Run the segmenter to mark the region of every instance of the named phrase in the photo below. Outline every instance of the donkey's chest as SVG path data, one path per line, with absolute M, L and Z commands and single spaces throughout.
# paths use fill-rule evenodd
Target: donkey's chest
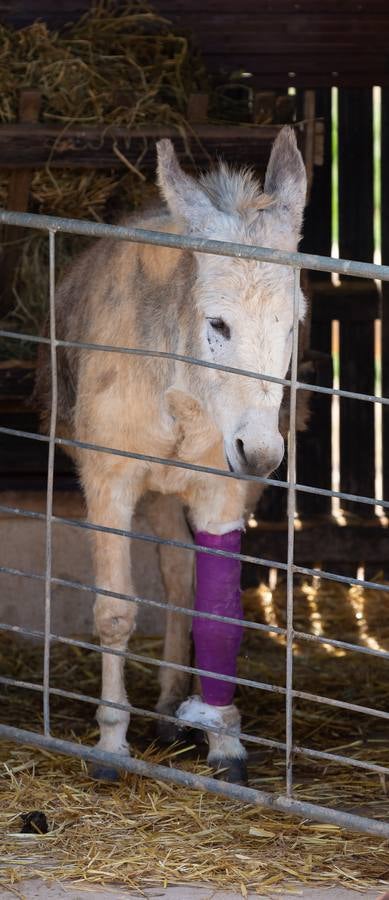
M 172 442 L 168 451 L 162 454 L 167 461 L 167 465 L 157 464 L 152 464 L 147 477 L 147 489 L 169 494 L 184 494 L 193 482 L 210 476 L 202 472 L 202 468 L 227 468 L 221 442 L 215 440 L 215 434 L 207 433 L 206 429 L 192 428 L 187 421 L 186 426 L 181 432 L 181 437 Z

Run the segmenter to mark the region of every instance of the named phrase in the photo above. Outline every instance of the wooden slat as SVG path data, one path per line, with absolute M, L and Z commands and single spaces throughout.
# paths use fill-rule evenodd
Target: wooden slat
M 321 280 L 314 283 L 314 293 L 316 300 L 314 314 L 315 320 L 318 324 L 336 320 L 346 323 L 372 322 L 380 316 L 380 298 L 374 281 L 370 279 L 361 279 L 351 278 L 338 286 L 334 285 L 329 281 L 325 282 Z
M 373 260 L 373 146 L 372 123 L 372 91 L 367 89 L 362 91 L 350 90 L 341 91 L 339 97 L 339 241 L 340 257 L 369 261 Z M 340 484 L 343 491 L 374 497 L 375 489 L 375 454 L 374 409 L 372 405 L 355 400 L 340 400 Z M 361 310 L 361 321 L 342 321 L 340 327 L 340 388 L 374 394 L 374 322 L 363 320 Z M 374 515 L 373 508 L 354 503 L 342 505 L 351 511 L 367 517 Z M 352 299 L 353 279 L 343 278 L 344 285 L 350 285 L 350 303 Z M 375 290 L 371 282 L 369 290 Z
M 314 176 L 311 188 L 309 203 L 305 211 L 303 237 L 300 247 L 303 252 L 321 254 L 326 256 L 331 254 L 331 93 L 330 88 L 315 91 L 315 117 L 324 121 L 324 154 L 323 165 L 314 167 Z M 313 272 L 310 275 L 311 280 L 330 280 L 330 275 L 325 273 Z M 298 116 L 303 117 L 304 92 L 299 92 L 298 99 Z
M 20 242 L 25 234 L 25 229 L 5 226 L 2 230 L 2 241 L 6 251 L 1 273 L 1 289 L 0 308 L 2 317 L 14 306 L 14 299 L 12 290 L 15 270 L 19 259 L 20 249 Z M 28 211 L 30 190 L 33 173 L 33 168 L 20 168 L 11 170 L 9 181 L 7 203 L 7 208 L 14 211 L 23 212 Z M 34 124 L 38 121 L 41 104 L 41 93 L 36 90 L 26 90 L 21 92 L 19 102 L 19 121 L 29 125 Z
M 253 73 L 256 85 L 261 88 L 275 87 L 289 81 L 299 86 L 327 86 L 334 83 L 354 85 L 389 84 L 389 60 L 387 50 L 389 42 L 389 9 L 385 0 L 376 0 L 372 3 L 347 0 L 332 0 L 313 4 L 307 0 L 297 3 L 280 0 L 258 4 L 257 0 L 247 0 L 237 9 L 235 4 L 221 0 L 203 0 L 195 5 L 187 0 L 155 0 L 154 6 L 161 15 L 172 19 L 178 30 L 191 34 L 199 47 L 209 71 L 244 69 Z M 18 27 L 25 26 L 38 17 L 47 21 L 51 27 L 57 28 L 77 19 L 91 5 L 85 0 L 65 0 L 60 4 L 43 0 L 0 2 L 0 19 Z
M 303 237 L 301 248 L 303 252 L 331 255 L 331 89 L 322 89 L 315 92 L 315 116 L 324 121 L 324 157 L 322 166 L 315 166 L 309 201 L 305 214 Z M 331 489 L 331 398 L 313 393 L 310 400 L 311 413 L 307 432 L 298 435 L 297 478 L 300 483 Z M 318 354 L 312 374 L 305 379 L 313 384 L 332 387 L 333 379 L 331 353 L 331 315 L 323 323 L 321 316 L 323 310 L 328 310 L 327 297 L 324 303 L 318 292 L 319 284 L 330 286 L 330 274 L 310 272 L 308 281 L 311 306 L 311 317 L 309 346 Z M 331 499 L 314 494 L 301 494 L 298 498 L 298 511 L 301 519 L 329 513 L 331 509 Z M 304 92 L 299 92 L 297 100 L 299 117 L 303 115 L 304 103 Z
M 389 89 L 385 89 L 382 94 L 381 145 L 381 220 L 382 228 L 381 235 L 382 263 L 389 265 Z M 384 397 L 389 397 L 389 283 L 383 281 L 382 286 L 382 335 L 381 354 L 382 376 L 382 392 Z M 383 405 L 382 414 L 383 469 L 383 491 L 385 499 L 389 499 L 389 408 Z
M 387 12 L 387 0 L 316 0 L 314 5 L 311 0 L 299 0 L 298 4 L 289 0 L 261 0 L 260 10 L 264 12 L 293 15 L 306 14 L 313 18 L 318 15 L 326 14 L 335 18 L 339 13 L 346 13 L 351 16 L 350 27 L 356 26 L 360 18 Z M 90 6 L 90 0 L 61 0 L 60 4 L 51 0 L 0 0 L 0 17 L 5 21 L 11 21 L 25 24 L 38 16 L 47 19 L 68 21 L 70 17 L 82 15 Z M 154 0 L 154 8 L 171 15 L 193 11 L 193 4 L 186 0 Z M 196 9 L 200 12 L 236 12 L 236 3 L 232 0 L 199 0 Z M 258 12 L 258 0 L 242 0 L 239 8 L 242 12 L 254 14 Z
M 310 417 L 307 431 L 297 435 L 297 481 L 302 484 L 330 490 L 332 476 L 331 453 L 331 397 L 319 394 L 312 394 L 310 400 Z M 315 300 L 313 295 L 313 304 L 311 330 L 311 344 L 318 355 L 311 376 L 304 379 L 308 383 L 332 387 L 333 381 L 331 350 L 331 322 L 317 324 L 315 317 Z M 331 499 L 322 495 L 299 493 L 297 501 L 298 514 L 302 519 L 331 512 Z
M 214 158 L 222 153 L 224 159 L 236 163 L 249 161 L 259 166 L 267 161 L 270 146 L 280 129 L 280 125 L 246 126 L 237 126 L 198 124 L 193 128 L 196 137 L 188 139 L 193 159 L 187 153 L 184 142 L 176 129 L 163 126 L 147 127 L 136 130 L 120 127 L 71 127 L 64 132 L 62 126 L 32 125 L 0 125 L 0 168 L 24 168 L 28 166 L 43 168 L 50 159 L 50 168 L 94 168 L 98 169 L 117 168 L 123 165 L 114 150 L 115 141 L 120 152 L 133 164 L 142 156 L 142 168 L 154 169 L 156 161 L 155 143 L 159 138 L 168 137 L 173 139 L 179 156 L 187 166 L 193 165 L 194 157 L 198 166 L 208 166 L 210 157 Z M 297 133 L 298 139 L 303 144 L 303 132 L 299 129 Z
M 336 569 L 339 573 L 341 564 L 347 563 L 349 574 L 355 565 L 363 563 L 377 563 L 388 560 L 389 531 L 387 527 L 381 527 L 375 519 L 370 522 L 350 522 L 345 528 L 330 519 L 325 521 L 311 521 L 295 532 L 295 562 L 301 566 L 307 560 L 324 560 L 328 559 L 337 564 Z M 243 552 L 286 563 L 287 553 L 287 527 L 264 522 L 256 529 L 247 529 L 243 542 Z

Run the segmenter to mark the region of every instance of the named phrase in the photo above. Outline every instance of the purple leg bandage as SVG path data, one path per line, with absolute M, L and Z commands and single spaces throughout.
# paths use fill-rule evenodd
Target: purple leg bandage
M 196 594 L 195 609 L 200 612 L 206 612 L 236 618 L 242 618 L 242 610 L 240 598 L 240 576 L 241 564 L 238 560 L 201 553 L 196 553 Z M 193 621 L 193 633 L 197 667 L 220 674 L 236 676 L 236 662 L 242 635 L 242 626 L 235 625 L 196 617 Z M 201 676 L 202 698 L 209 705 L 222 706 L 232 704 L 235 688 L 235 684 Z M 223 535 L 216 535 L 199 531 L 196 535 L 196 544 L 205 547 L 239 553 L 241 546 L 241 532 L 236 530 Z

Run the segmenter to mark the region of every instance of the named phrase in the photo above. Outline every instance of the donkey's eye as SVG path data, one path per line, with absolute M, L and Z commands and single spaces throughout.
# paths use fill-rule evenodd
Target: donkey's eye
M 219 333 L 224 338 L 228 340 L 230 339 L 231 335 L 230 327 L 225 323 L 223 319 L 219 318 L 212 319 L 212 317 L 209 321 L 211 326 L 213 330 Z

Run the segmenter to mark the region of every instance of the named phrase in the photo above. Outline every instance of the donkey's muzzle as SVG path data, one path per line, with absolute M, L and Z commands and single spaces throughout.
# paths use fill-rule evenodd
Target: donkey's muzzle
M 238 438 L 236 442 L 236 458 L 238 462 L 238 467 L 233 470 L 246 474 L 256 475 L 262 477 L 268 477 L 280 464 L 284 454 L 284 447 L 282 441 L 282 449 L 271 452 L 261 450 L 252 452 L 248 451 L 241 439 Z
M 253 412 L 237 430 L 232 441 L 227 450 L 227 457 L 230 468 L 237 473 L 256 475 L 262 477 L 267 477 L 279 466 L 284 455 L 284 441 L 278 429 L 278 410 L 267 409 Z

